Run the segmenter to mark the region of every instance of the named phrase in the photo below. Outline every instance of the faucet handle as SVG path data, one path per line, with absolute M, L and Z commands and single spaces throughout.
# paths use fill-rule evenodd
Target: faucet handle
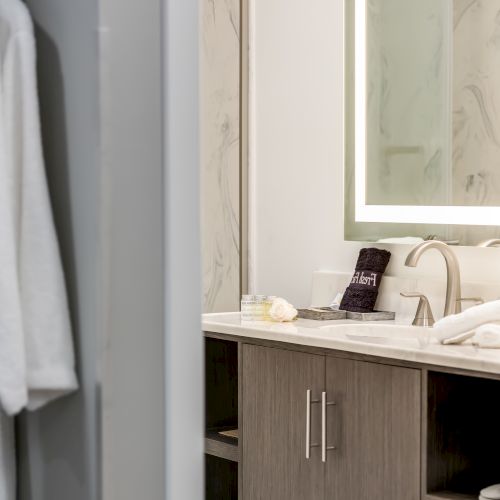
M 474 302 L 476 306 L 477 305 L 484 304 L 485 302 L 485 300 L 483 298 L 479 297 L 475 297 L 471 298 L 463 298 L 457 299 L 457 302 Z
M 432 327 L 435 322 L 432 311 L 429 301 L 426 296 L 418 292 L 401 292 L 400 295 L 406 298 L 419 298 L 419 301 L 415 315 L 415 317 L 412 324 L 415 326 Z

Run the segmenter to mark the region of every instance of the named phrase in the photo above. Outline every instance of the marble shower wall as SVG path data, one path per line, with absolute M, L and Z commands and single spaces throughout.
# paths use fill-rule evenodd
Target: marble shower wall
M 239 310 L 240 280 L 240 113 L 240 9 L 239 0 L 202 0 L 201 71 L 200 75 L 202 115 L 201 119 L 202 189 L 202 242 L 204 306 L 204 312 L 215 312 Z

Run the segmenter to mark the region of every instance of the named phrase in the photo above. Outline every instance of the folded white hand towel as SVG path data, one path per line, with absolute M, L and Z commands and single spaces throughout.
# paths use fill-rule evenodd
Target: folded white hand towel
M 473 307 L 461 313 L 445 317 L 435 323 L 434 328 L 434 332 L 439 340 L 444 343 L 453 343 L 450 341 L 461 342 L 473 336 L 475 329 L 482 325 L 495 322 L 500 321 L 500 299 Z
M 500 325 L 496 324 L 489 324 L 481 326 L 477 329 L 473 338 L 473 344 L 477 346 L 483 348 L 500 349 Z M 500 492 L 498 497 L 500 499 Z
M 445 345 L 459 344 L 462 343 L 471 338 L 475 336 L 475 332 L 473 329 L 472 331 L 461 333 L 454 336 L 440 339 L 442 344 Z

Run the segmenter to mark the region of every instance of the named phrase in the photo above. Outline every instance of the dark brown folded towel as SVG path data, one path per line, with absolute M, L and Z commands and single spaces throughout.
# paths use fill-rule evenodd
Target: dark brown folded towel
M 373 312 L 378 295 L 378 291 L 382 277 L 390 260 L 391 253 L 387 251 L 374 248 L 365 248 L 360 251 L 354 274 L 350 284 L 344 294 L 340 307 L 341 310 L 356 312 Z

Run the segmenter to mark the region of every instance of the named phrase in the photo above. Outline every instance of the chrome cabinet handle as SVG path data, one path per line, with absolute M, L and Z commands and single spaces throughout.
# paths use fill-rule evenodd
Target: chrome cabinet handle
M 306 455 L 306 459 L 310 459 L 311 437 L 311 390 L 307 390 L 306 393 Z
M 311 400 L 311 390 L 308 389 L 306 392 L 306 451 L 305 455 L 306 459 L 310 459 L 310 454 L 311 448 L 315 447 L 319 447 L 319 444 L 311 444 L 311 405 L 316 404 L 320 402 L 319 400 Z
M 327 439 L 326 432 L 326 423 L 327 409 L 326 392 L 322 392 L 322 398 L 321 402 L 322 410 L 322 424 L 321 435 L 322 433 L 321 440 L 321 448 L 322 462 L 326 462 L 326 437 Z
M 327 451 L 334 450 L 337 448 L 333 446 L 327 446 L 327 406 L 333 406 L 337 403 L 333 402 L 327 402 L 327 393 L 323 391 L 321 400 L 322 414 L 321 447 L 322 453 L 322 462 L 326 463 L 327 459 Z

